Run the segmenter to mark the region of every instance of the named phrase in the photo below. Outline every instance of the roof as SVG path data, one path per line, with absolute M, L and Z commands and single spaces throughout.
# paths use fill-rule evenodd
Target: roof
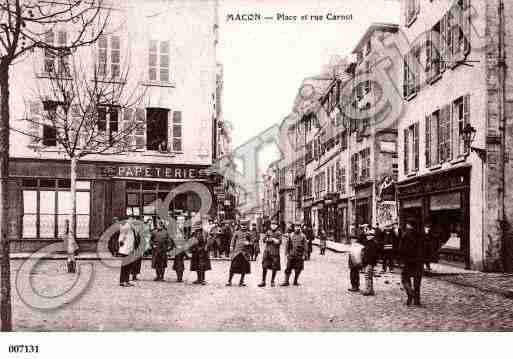
M 374 32 L 379 30 L 392 33 L 396 33 L 399 29 L 399 25 L 391 23 L 372 23 L 368 28 L 357 44 L 354 49 L 351 53 L 355 53 L 358 52 L 363 45 Z

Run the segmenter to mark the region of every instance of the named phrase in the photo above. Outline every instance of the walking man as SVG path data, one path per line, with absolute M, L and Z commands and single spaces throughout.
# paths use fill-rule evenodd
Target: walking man
M 118 254 L 122 257 L 122 261 L 120 271 L 120 286 L 124 287 L 133 286 L 133 284 L 129 282 L 131 270 L 131 266 L 136 257 L 133 256 L 135 244 L 135 232 L 129 220 L 124 223 L 120 225 L 119 233 L 119 247 Z
M 314 234 L 312 229 L 310 225 L 306 224 L 304 227 L 304 231 L 303 232 L 305 235 L 307 242 L 307 248 L 305 254 L 305 260 L 310 260 L 312 251 L 313 251 L 313 246 Z
M 280 230 L 276 221 L 272 221 L 271 225 L 271 229 L 266 233 L 264 241 L 265 247 L 263 254 L 262 265 L 263 271 L 262 278 L 262 282 L 257 286 L 262 287 L 266 287 L 266 281 L 267 271 L 272 270 L 271 285 L 273 288 L 275 285 L 275 281 L 276 273 L 281 270 L 280 248 L 282 241 L 282 234 Z
M 249 220 L 241 220 L 240 225 L 240 230 L 234 233 L 232 243 L 232 258 L 228 282 L 225 286 L 231 286 L 234 274 L 241 274 L 239 286 L 247 286 L 244 282 L 245 275 L 250 273 L 250 262 L 251 238 L 251 234 L 248 229 L 249 225 Z
M 325 231 L 326 230 L 321 229 L 320 232 L 319 236 L 320 244 L 320 255 L 325 255 L 325 253 L 327 245 L 327 235 Z
M 292 270 L 294 270 L 294 280 L 293 284 L 297 286 L 299 285 L 298 280 L 301 272 L 304 268 L 304 257 L 307 247 L 307 241 L 305 235 L 301 231 L 301 224 L 297 222 L 294 226 L 294 232 L 288 236 L 286 245 L 287 265 L 285 272 L 285 279 L 281 286 L 289 286 L 289 280 Z
M 409 220 L 406 224 L 406 228 L 401 238 L 399 249 L 400 258 L 403 264 L 403 267 L 401 277 L 402 284 L 407 294 L 407 298 L 406 305 L 411 305 L 412 303 L 417 306 L 421 306 L 420 297 L 420 288 L 423 271 L 424 257 L 424 248 L 422 238 L 415 230 L 413 221 Z
M 363 256 L 362 260 L 364 268 L 365 276 L 365 290 L 361 293 L 365 296 L 371 296 L 375 295 L 373 286 L 374 268 L 377 263 L 378 255 L 378 247 L 375 236 L 376 235 L 375 230 L 371 228 L 366 233 L 366 240 L 364 244 Z
M 352 243 L 350 250 L 349 255 L 348 265 L 350 270 L 350 278 L 351 288 L 347 289 L 351 292 L 358 292 L 360 288 L 360 271 L 362 267 L 363 262 L 362 261 L 363 248 L 364 248 L 363 244 L 362 237 L 358 236 L 355 243 Z
M 167 267 L 168 258 L 167 253 L 169 249 L 171 249 L 173 242 L 170 240 L 168 232 L 164 227 L 162 221 L 158 219 L 156 227 L 152 233 L 150 242 L 152 249 L 152 268 L 154 268 L 156 272 L 156 277 L 153 281 L 164 281 L 164 277 L 165 271 Z
M 211 263 L 207 246 L 206 240 L 203 235 L 201 224 L 197 223 L 192 226 L 192 239 L 193 243 L 191 247 L 191 253 L 190 270 L 197 272 L 197 280 L 192 283 L 197 284 L 206 285 L 205 272 L 211 270 Z
M 252 256 L 251 260 L 255 261 L 257 258 L 260 252 L 260 233 L 257 229 L 256 223 L 252 223 L 251 227 L 251 234 L 252 252 Z

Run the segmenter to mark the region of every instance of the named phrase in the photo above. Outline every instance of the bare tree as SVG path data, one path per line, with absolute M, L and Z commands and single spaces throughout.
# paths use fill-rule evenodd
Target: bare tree
M 125 153 L 135 149 L 135 137 L 144 127 L 144 117 L 139 106 L 145 97 L 145 87 L 138 85 L 137 76 L 130 75 L 129 56 L 124 56 L 127 60 L 123 66 L 116 65 L 115 69 L 107 69 L 107 64 L 98 57 L 92 60 L 78 50 L 59 55 L 58 63 L 61 70 L 38 82 L 35 101 L 30 102 L 28 114 L 25 118 L 26 129 L 11 127 L 12 130 L 31 137 L 31 148 L 38 152 L 49 148 L 62 152 L 66 158 L 70 160 L 70 182 L 72 209 L 69 231 L 70 240 L 76 241 L 77 173 L 79 162 L 84 157 L 94 155 L 113 155 Z M 105 36 L 99 41 L 107 41 Z
M 0 309 L 1 331 L 12 331 L 11 283 L 10 282 L 10 246 L 7 236 L 7 180 L 9 169 L 9 71 L 12 64 L 19 60 L 23 59 L 24 55 L 38 48 L 59 52 L 67 51 L 94 43 L 103 32 L 108 21 L 110 11 L 108 7 L 104 6 L 104 0 L 0 0 L 0 201 L 0 231 L 1 253 L 0 274 L 1 288 Z M 57 44 L 50 40 L 44 35 L 61 26 L 69 26 L 74 29 L 66 44 Z

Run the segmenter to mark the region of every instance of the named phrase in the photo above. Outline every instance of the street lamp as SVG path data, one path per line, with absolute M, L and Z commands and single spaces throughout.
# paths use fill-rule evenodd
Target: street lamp
M 486 159 L 486 149 L 479 148 L 471 146 L 475 139 L 477 132 L 477 130 L 469 123 L 467 123 L 462 130 L 464 144 L 465 148 L 469 148 L 470 150 L 475 152 L 479 156 L 481 160 L 485 161 Z

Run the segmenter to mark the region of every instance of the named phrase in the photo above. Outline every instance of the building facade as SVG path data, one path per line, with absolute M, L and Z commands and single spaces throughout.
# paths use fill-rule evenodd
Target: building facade
M 401 221 L 415 218 L 420 229 L 426 222 L 432 224 L 434 234 L 440 242 L 440 254 L 442 258 L 476 269 L 506 271 L 512 271 L 511 239 L 512 235 L 510 223 L 513 209 L 508 200 L 513 190 L 510 179 L 512 172 L 508 156 L 513 139 L 511 135 L 512 96 L 511 53 L 513 3 L 507 1 L 493 0 L 475 0 L 441 1 L 408 0 L 400 2 L 403 12 L 401 30 L 408 43 L 404 55 L 403 78 L 403 96 L 405 100 L 405 112 L 399 124 L 399 178 L 398 193 Z
M 181 184 L 195 182 L 205 183 L 211 193 L 218 182 L 206 171 L 218 155 L 214 148 L 220 107 L 216 102 L 220 95 L 216 80 L 217 1 L 192 2 L 186 1 L 148 1 L 132 0 L 119 5 L 113 12 L 105 35 L 95 44 L 81 50 L 85 66 L 98 58 L 104 59 L 107 72 L 114 77 L 123 63 L 130 61 L 130 81 L 135 83 L 134 91 L 144 92 L 144 100 L 134 108 L 121 111 L 114 106 L 105 113 L 105 127 L 98 130 L 111 133 L 123 128 L 125 121 L 135 118 L 139 125 L 129 141 L 133 141 L 130 151 L 87 156 L 79 160 L 77 184 L 77 225 L 76 232 L 79 246 L 85 250 L 94 249 L 97 240 L 114 218 L 134 215 L 155 220 L 157 216 L 156 200 L 165 199 L 169 192 Z M 34 94 L 34 89 L 45 86 L 48 78 L 55 75 L 52 65 L 54 58 L 43 51 L 36 51 L 12 67 L 11 111 L 12 127 L 18 130 L 11 132 L 9 195 L 9 235 L 14 251 L 34 250 L 60 238 L 71 209 L 69 159 L 58 145 L 52 142 L 52 130 L 43 125 L 32 129 L 24 118 L 44 117 L 45 105 Z M 200 210 L 201 198 L 190 191 L 183 191 L 170 200 L 169 214 L 180 221 L 190 218 Z M 67 29 L 63 28 L 51 36 L 65 42 Z M 210 213 L 215 216 L 215 198 Z M 31 137 L 24 134 L 33 132 L 38 136 Z

